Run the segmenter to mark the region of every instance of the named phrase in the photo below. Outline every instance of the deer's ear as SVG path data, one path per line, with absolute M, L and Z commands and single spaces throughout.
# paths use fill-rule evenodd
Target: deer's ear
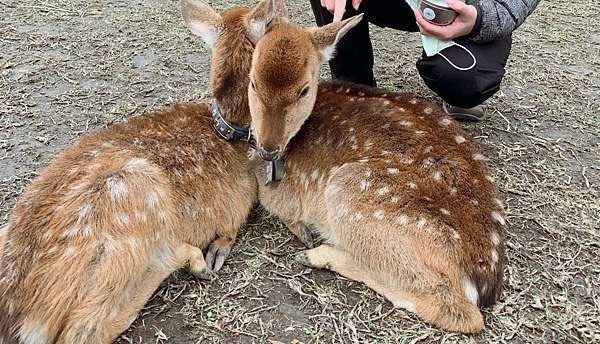
M 246 16 L 245 20 L 246 28 L 248 36 L 255 45 L 261 37 L 266 33 L 269 26 L 275 17 L 274 3 L 278 0 L 263 0 Z
M 208 46 L 212 48 L 215 44 L 218 38 L 222 20 L 220 15 L 212 9 L 209 5 L 202 1 L 198 0 L 181 0 L 181 12 L 186 25 L 192 33 L 202 38 Z
M 328 61 L 333 58 L 336 46 L 340 40 L 347 32 L 358 24 L 364 18 L 362 13 L 339 22 L 333 23 L 317 28 L 310 28 L 309 31 L 312 35 L 315 43 L 322 56 L 324 61 Z

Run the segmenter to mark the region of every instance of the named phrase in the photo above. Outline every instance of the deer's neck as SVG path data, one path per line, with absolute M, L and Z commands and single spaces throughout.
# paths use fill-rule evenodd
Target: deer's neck
M 220 108 L 222 117 L 231 124 L 239 127 L 248 128 L 251 122 L 250 115 L 247 98 L 240 101 L 235 101 L 232 99 L 220 99 L 216 96 L 216 100 Z

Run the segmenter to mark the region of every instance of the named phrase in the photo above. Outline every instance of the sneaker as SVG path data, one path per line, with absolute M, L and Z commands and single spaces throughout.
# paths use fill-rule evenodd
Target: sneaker
M 480 121 L 485 118 L 485 113 L 482 104 L 472 108 L 463 108 L 451 105 L 445 101 L 443 101 L 443 109 L 445 113 L 457 120 L 460 121 L 476 122 Z

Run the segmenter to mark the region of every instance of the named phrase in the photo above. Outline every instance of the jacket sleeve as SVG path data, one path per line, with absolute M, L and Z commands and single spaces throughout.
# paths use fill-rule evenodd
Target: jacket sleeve
M 500 38 L 508 36 L 523 23 L 528 16 L 535 10 L 540 0 L 466 0 L 467 4 L 475 6 L 478 11 L 478 18 L 474 28 L 469 37 L 474 41 L 480 43 L 490 42 Z

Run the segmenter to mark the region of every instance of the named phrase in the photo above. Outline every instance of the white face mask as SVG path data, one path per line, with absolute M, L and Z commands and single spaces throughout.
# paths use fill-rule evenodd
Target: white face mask
M 430 57 L 438 54 L 447 61 L 450 65 L 458 70 L 465 71 L 469 70 L 475 67 L 476 63 L 476 59 L 472 52 L 463 46 L 451 40 L 449 41 L 443 41 L 439 39 L 434 37 L 421 34 L 422 44 L 424 50 L 426 55 Z M 460 67 L 455 64 L 443 54 L 442 55 L 441 51 L 452 46 L 457 46 L 461 48 L 465 51 L 472 57 L 473 61 L 472 65 L 465 67 Z M 405 0 L 414 11 L 418 11 L 420 0 Z M 441 2 L 441 5 L 445 5 L 445 1 L 441 0 L 436 2 Z

